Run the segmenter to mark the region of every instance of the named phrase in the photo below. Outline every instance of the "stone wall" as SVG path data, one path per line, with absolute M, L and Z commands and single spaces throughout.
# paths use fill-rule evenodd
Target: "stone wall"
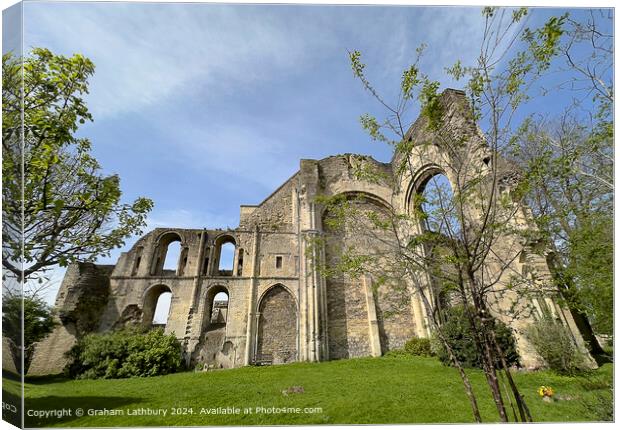
M 61 373 L 68 361 L 65 353 L 84 335 L 97 330 L 99 322 L 105 308 L 110 293 L 109 278 L 113 266 L 105 266 L 88 263 L 77 263 L 69 266 L 67 270 L 56 299 L 56 309 L 58 313 L 56 319 L 58 324 L 51 334 L 44 339 L 37 345 L 28 373 L 30 375 L 40 375 Z
M 242 211 L 240 221 L 240 228 L 252 230 L 256 227 L 266 231 L 291 231 L 293 223 L 293 192 L 297 179 L 297 174 L 295 174 L 255 208 L 251 211 Z
M 381 352 L 384 353 L 390 350 L 403 348 L 406 341 L 417 336 L 417 329 L 411 303 L 412 299 L 410 290 L 392 280 L 385 284 L 378 286 L 375 293 L 376 310 L 381 347 Z
M 265 295 L 261 301 L 259 309 L 260 315 L 258 327 L 258 333 L 257 352 L 259 357 L 263 357 L 267 354 L 272 356 L 273 362 L 275 364 L 285 363 L 297 361 L 297 313 L 295 301 L 289 292 L 281 286 L 273 286 Z

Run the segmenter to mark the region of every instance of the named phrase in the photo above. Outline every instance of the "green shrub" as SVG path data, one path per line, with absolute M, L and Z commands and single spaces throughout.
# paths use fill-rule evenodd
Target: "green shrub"
M 182 350 L 179 342 L 174 335 L 165 335 L 162 328 L 146 332 L 135 329 L 128 329 L 102 334 L 90 334 L 81 339 L 68 353 L 70 362 L 66 369 L 66 373 L 73 378 L 87 379 L 110 378 L 125 378 L 137 376 L 151 376 L 162 375 L 174 372 L 182 368 Z
M 431 340 L 427 338 L 412 338 L 405 343 L 404 350 L 407 353 L 414 356 L 419 356 L 430 357 L 435 355 L 432 350 L 431 345 Z
M 409 358 L 412 356 L 403 349 L 393 349 L 395 350 L 390 350 L 386 352 L 383 356 L 385 357 L 392 358 Z
M 526 331 L 526 337 L 530 340 L 536 351 L 543 359 L 549 368 L 559 374 L 573 374 L 585 369 L 584 366 L 584 358 L 575 345 L 571 334 L 565 326 L 549 317 L 546 317 L 530 325 Z
M 476 346 L 472 329 L 463 306 L 454 306 L 447 311 L 446 320 L 442 326 L 442 331 L 457 358 L 464 367 L 473 367 L 482 368 L 482 358 Z M 518 365 L 519 357 L 516 348 L 516 343 L 510 328 L 500 321 L 494 319 L 493 324 L 495 336 L 504 354 L 506 361 L 509 366 Z M 437 354 L 441 362 L 445 365 L 453 365 L 446 350 L 440 342 Z

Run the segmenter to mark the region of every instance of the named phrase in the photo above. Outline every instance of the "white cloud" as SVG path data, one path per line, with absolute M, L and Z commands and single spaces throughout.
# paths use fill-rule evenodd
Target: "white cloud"
M 476 54 L 483 21 L 479 8 L 414 8 L 415 13 L 399 14 L 390 8 L 373 8 L 377 18 L 369 22 L 360 22 L 358 13 L 346 13 L 346 9 L 328 8 L 324 14 L 304 13 L 305 20 L 292 14 L 280 13 L 281 8 L 262 8 L 257 14 L 257 8 L 221 5 L 91 3 L 87 4 L 35 3 L 25 3 L 25 45 L 57 48 L 66 54 L 81 52 L 95 62 L 97 69 L 90 86 L 89 107 L 98 120 L 129 111 L 136 111 L 170 97 L 178 97 L 199 87 L 218 92 L 231 92 L 251 88 L 259 82 L 271 79 L 275 69 L 301 70 L 314 66 L 312 60 L 327 48 L 347 49 L 354 49 L 358 46 L 344 46 L 341 36 L 348 34 L 374 50 L 384 75 L 399 76 L 403 67 L 413 61 L 416 46 L 425 41 L 429 45 L 428 62 L 431 74 L 439 73 L 457 58 L 469 59 Z
M 305 42 L 299 35 L 299 31 L 291 32 L 289 24 L 263 13 L 260 20 L 249 9 L 221 6 L 157 4 L 56 4 L 26 3 L 25 8 L 25 46 L 43 46 L 58 47 L 66 54 L 80 52 L 93 60 L 97 69 L 90 86 L 89 107 L 97 119 L 136 110 L 194 89 L 197 83 L 218 91 L 231 91 L 242 86 L 250 87 L 258 81 L 269 78 L 271 69 L 302 67 L 307 54 L 304 50 Z M 312 34 L 315 29 L 309 28 L 307 34 Z
M 183 158 L 184 162 L 196 169 L 222 173 L 222 178 L 230 177 L 229 186 L 233 183 L 243 184 L 254 183 L 258 184 L 265 190 L 272 190 L 293 174 L 299 168 L 299 159 L 295 152 L 290 150 L 294 143 L 291 136 L 282 135 L 283 131 L 265 124 L 261 127 L 244 124 L 240 122 L 233 124 L 210 124 L 206 126 L 182 122 L 179 127 L 185 131 L 178 140 L 172 141 L 175 154 Z M 238 202 L 239 204 L 253 202 Z

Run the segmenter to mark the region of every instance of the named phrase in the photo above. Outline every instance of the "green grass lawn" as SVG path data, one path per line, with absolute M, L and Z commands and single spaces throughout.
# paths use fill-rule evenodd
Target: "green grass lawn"
M 460 380 L 455 369 L 444 367 L 434 358 L 366 358 L 318 363 L 299 363 L 258 368 L 254 367 L 206 372 L 189 372 L 159 377 L 110 380 L 31 379 L 26 384 L 26 410 L 36 411 L 69 408 L 73 414 L 62 418 L 26 417 L 26 426 L 99 427 L 130 426 L 289 424 L 399 423 L 455 423 L 472 421 L 472 414 Z M 593 421 L 611 419 L 608 407 L 611 403 L 612 365 L 608 364 L 587 376 L 565 377 L 546 372 L 517 372 L 516 380 L 536 421 Z M 482 372 L 472 369 L 469 373 L 478 396 L 483 420 L 488 422 L 498 420 Z M 301 408 L 301 413 L 244 413 L 244 409 L 258 407 Z M 560 399 L 551 403 L 543 402 L 535 392 L 540 385 L 551 385 Z M 166 416 L 127 415 L 140 407 L 167 410 Z M 88 409 L 122 410 L 123 415 L 109 416 L 88 416 Z M 218 407 L 237 407 L 242 411 L 237 414 L 208 414 L 206 410 Z M 284 395 L 282 391 L 293 386 L 302 386 L 304 392 Z M 17 391 L 18 383 L 4 379 L 5 390 Z M 83 408 L 85 416 L 75 417 L 75 408 Z M 172 415 L 172 408 L 189 408 L 179 411 L 186 414 Z

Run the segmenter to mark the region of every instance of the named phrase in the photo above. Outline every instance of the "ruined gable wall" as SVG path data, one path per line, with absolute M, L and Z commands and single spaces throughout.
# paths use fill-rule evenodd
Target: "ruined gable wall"
M 251 207 L 245 206 L 241 213 L 239 229 L 252 230 L 257 227 L 261 230 L 272 231 L 292 231 L 294 222 L 293 201 L 294 191 L 296 187 L 298 174 L 295 174 L 261 203 L 255 207 Z
M 511 184 L 518 174 L 513 165 L 490 151 L 483 134 L 475 122 L 471 108 L 464 92 L 449 89 L 441 93 L 439 101 L 443 109 L 441 129 L 437 131 L 429 130 L 427 118 L 419 117 L 404 137 L 412 145 L 409 160 L 402 154 L 396 154 L 392 161 L 396 172 L 405 160 L 409 163 L 397 179 L 393 204 L 400 213 L 411 213 L 409 205 L 413 194 L 427 178 L 439 172 L 444 173 L 450 181 L 454 191 L 456 183 L 469 184 L 473 178 L 481 198 L 487 198 L 491 191 L 505 194 L 509 202 Z M 489 295 L 491 310 L 495 316 L 514 329 L 522 364 L 528 367 L 537 367 L 540 361 L 524 334 L 525 329 L 533 320 L 530 309 L 536 306 L 530 298 L 534 292 L 546 297 L 544 301 L 550 301 L 553 308 L 559 307 L 554 301 L 558 291 L 551 293 L 543 282 L 528 286 L 529 293 L 515 291 L 515 277 L 522 280 L 523 266 L 517 258 L 525 243 L 521 230 L 534 227 L 526 208 L 516 208 L 516 215 L 508 221 L 514 232 L 497 237 L 492 254 L 484 269 L 489 280 L 501 274 L 501 278 L 495 287 L 495 292 Z M 584 352 L 583 342 L 570 315 L 558 309 L 557 313 L 564 318 L 566 324 L 572 331 L 578 347 Z M 482 215 L 480 208 L 472 204 L 466 209 L 466 218 L 474 224 Z M 538 276 L 543 279 L 550 277 L 543 255 L 539 254 Z M 490 186 L 493 171 L 497 173 L 500 186 L 494 191 Z M 406 233 L 413 235 L 421 233 L 421 225 L 414 223 Z M 488 180 L 476 182 L 487 173 Z M 509 267 L 500 272 L 505 263 L 510 262 Z M 492 261 L 496 257 L 502 261 Z

